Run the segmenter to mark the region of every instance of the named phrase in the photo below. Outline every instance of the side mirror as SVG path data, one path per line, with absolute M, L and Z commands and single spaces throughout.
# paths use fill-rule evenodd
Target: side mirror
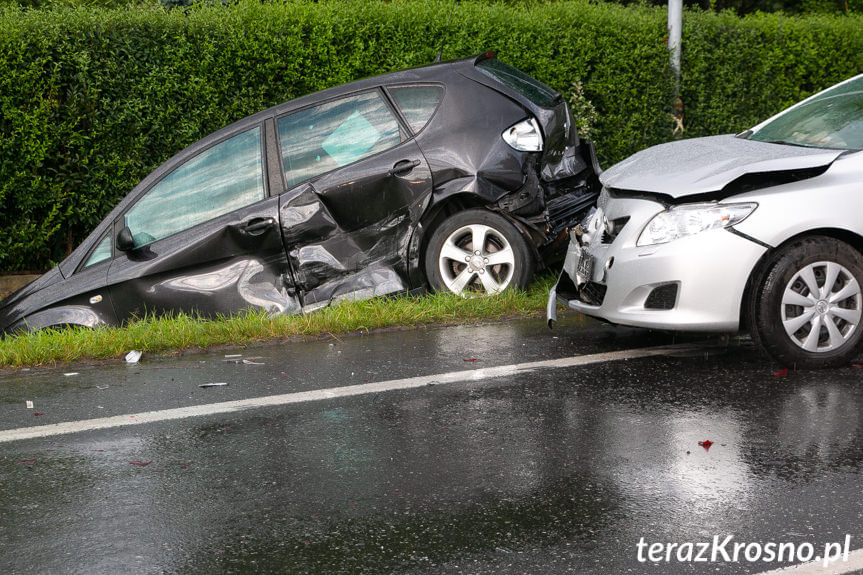
M 116 238 L 116 248 L 122 252 L 127 252 L 133 250 L 135 247 L 135 241 L 131 231 L 128 227 L 123 227 L 118 234 Z

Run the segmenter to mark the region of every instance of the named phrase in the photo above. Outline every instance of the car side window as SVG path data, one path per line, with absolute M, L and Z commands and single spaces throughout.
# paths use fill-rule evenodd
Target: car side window
M 289 188 L 324 173 L 397 146 L 402 140 L 399 123 L 377 91 L 371 91 L 300 110 L 282 117 L 278 121 L 281 155 Z
M 92 252 L 82 267 L 82 269 L 90 267 L 96 264 L 111 258 L 112 252 L 111 236 L 109 235 L 101 240 L 97 246 Z
M 397 106 L 409 124 L 413 132 L 417 133 L 423 129 L 434 113 L 441 101 L 444 89 L 440 86 L 399 86 L 387 88 Z
M 256 127 L 213 146 L 184 163 L 166 176 L 147 192 L 125 215 L 125 225 L 130 229 L 135 240 L 135 247 L 140 247 L 264 199 L 265 195 L 261 145 L 261 128 Z

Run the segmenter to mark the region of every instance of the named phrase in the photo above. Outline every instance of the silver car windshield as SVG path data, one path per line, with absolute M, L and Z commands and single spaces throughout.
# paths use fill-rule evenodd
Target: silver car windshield
M 853 150 L 863 150 L 863 76 L 836 86 L 823 92 L 814 98 L 790 110 L 764 125 L 749 136 L 750 140 L 818 148 Z

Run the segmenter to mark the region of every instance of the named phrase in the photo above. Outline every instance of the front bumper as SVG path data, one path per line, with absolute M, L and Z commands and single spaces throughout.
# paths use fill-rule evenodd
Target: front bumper
M 611 243 L 605 243 L 604 238 L 594 237 L 589 245 L 583 248 L 575 237 L 571 239 L 561 277 L 550 293 L 547 309 L 549 324 L 556 319 L 556 304 L 560 302 L 579 312 L 618 324 L 659 329 L 688 331 L 734 332 L 740 328 L 741 307 L 748 279 L 767 248 L 725 229 L 710 230 L 664 244 L 636 247 L 637 238 L 644 226 L 663 207 L 655 202 L 631 199 L 624 202 L 630 205 L 625 211 L 633 215 L 624 229 Z M 615 209 L 625 207 L 609 205 L 608 216 L 604 215 L 602 208 L 592 218 L 613 218 Z

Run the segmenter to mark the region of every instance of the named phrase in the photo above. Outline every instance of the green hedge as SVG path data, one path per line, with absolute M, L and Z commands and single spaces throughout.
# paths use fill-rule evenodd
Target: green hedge
M 63 258 L 144 175 L 177 151 L 214 130 L 251 113 L 304 94 L 366 76 L 430 62 L 437 52 L 451 3 L 409 0 L 266 4 L 242 0 L 239 5 L 167 11 L 147 6 L 115 10 L 59 7 L 45 10 L 1 9 L 0 20 L 0 270 L 42 269 Z M 642 148 L 671 138 L 672 83 L 665 44 L 666 10 L 572 1 L 548 3 L 496 4 L 468 1 L 457 3 L 443 57 L 458 58 L 497 48 L 502 58 L 566 93 L 577 79 L 599 115 L 594 131 L 601 162 L 606 166 Z M 687 11 L 684 37 L 686 74 L 682 85 L 688 136 L 739 130 L 818 88 L 863 69 L 863 20 L 855 17 L 794 19 L 760 16 L 743 20 L 727 15 Z
M 728 13 L 716 14 L 695 11 L 684 14 L 682 68 L 684 72 L 681 88 L 688 128 L 686 135 L 690 137 L 713 134 L 742 131 L 790 105 L 841 80 L 863 72 L 863 16 L 814 16 L 793 18 L 770 14 L 757 14 L 740 19 Z

